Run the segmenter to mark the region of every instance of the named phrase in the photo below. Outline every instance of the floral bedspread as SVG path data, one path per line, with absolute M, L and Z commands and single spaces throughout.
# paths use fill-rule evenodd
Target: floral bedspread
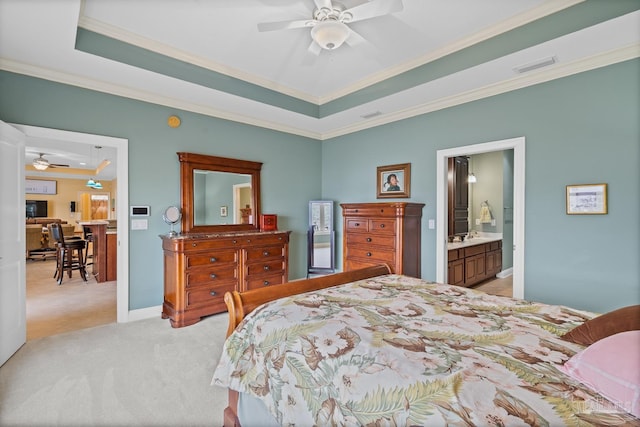
M 582 347 L 563 341 L 558 337 L 594 315 L 568 308 L 488 295 L 474 290 L 429 282 L 400 275 L 387 275 L 267 303 L 251 313 L 227 340 L 212 384 L 251 394 L 261 399 L 281 425 L 390 425 L 394 426 L 427 425 L 482 426 L 639 425 L 637 419 L 615 408 L 610 402 L 555 369 Z

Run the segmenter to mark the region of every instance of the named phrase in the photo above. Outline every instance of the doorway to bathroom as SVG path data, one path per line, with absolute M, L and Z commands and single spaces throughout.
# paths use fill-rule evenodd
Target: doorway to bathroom
M 512 269 L 513 297 L 524 298 L 524 203 L 525 138 L 515 138 L 447 149 L 437 151 L 437 205 L 436 278 L 438 282 L 447 283 L 447 254 L 448 182 L 448 159 L 453 157 L 478 155 L 485 153 L 513 150 L 513 172 L 512 201 L 509 197 L 510 212 L 504 212 L 512 223 L 512 242 L 508 243 L 512 246 L 513 271 Z

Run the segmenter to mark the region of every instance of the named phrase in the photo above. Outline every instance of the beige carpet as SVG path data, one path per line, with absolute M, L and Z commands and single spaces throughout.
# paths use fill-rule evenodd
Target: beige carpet
M 51 258 L 44 261 L 26 260 L 26 290 L 27 340 L 33 339 L 116 322 L 117 317 L 116 304 L 116 281 L 98 283 L 89 273 L 87 282 L 82 280 L 78 271 L 73 271 L 71 279 L 66 273 L 60 286 L 53 277 L 55 270 L 55 259 Z M 90 272 L 92 267 L 88 266 Z
M 214 370 L 220 355 L 227 325 L 227 313 L 206 318 L 195 325 L 177 329 L 171 328 L 168 321 L 159 318 L 119 324 L 115 323 L 28 341 L 16 354 L 0 368 L 0 426 L 221 426 L 227 399 L 227 390 L 210 385 Z

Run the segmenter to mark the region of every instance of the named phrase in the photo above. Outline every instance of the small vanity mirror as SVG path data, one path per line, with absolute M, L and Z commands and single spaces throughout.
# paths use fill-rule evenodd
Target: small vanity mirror
M 182 233 L 204 233 L 249 230 L 258 230 L 258 220 L 260 212 L 260 170 L 263 163 L 190 153 L 178 152 L 181 169 Z
M 174 229 L 174 225 L 179 222 L 182 216 L 180 208 L 173 206 L 169 206 L 163 214 L 163 219 L 169 226 L 170 224 L 170 229 L 169 236 L 175 236 L 176 234 Z
M 333 201 L 319 200 L 319 201 L 309 201 L 309 218 L 308 241 L 308 276 L 311 274 L 322 274 L 333 273 L 335 270 L 335 235 L 333 221 Z

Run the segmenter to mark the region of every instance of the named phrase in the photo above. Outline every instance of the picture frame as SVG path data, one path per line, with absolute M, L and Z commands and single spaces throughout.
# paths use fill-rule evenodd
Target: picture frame
M 411 163 L 404 163 L 402 164 L 397 164 L 377 167 L 377 198 L 410 198 L 410 175 Z
M 57 181 L 53 180 L 45 180 L 25 179 L 25 194 L 34 194 L 57 195 Z
M 228 215 L 228 207 L 226 206 L 220 206 L 220 216 L 223 217 L 227 217 Z
M 566 185 L 566 213 L 569 215 L 600 215 L 608 213 L 607 192 L 607 183 L 600 184 L 588 184 Z

